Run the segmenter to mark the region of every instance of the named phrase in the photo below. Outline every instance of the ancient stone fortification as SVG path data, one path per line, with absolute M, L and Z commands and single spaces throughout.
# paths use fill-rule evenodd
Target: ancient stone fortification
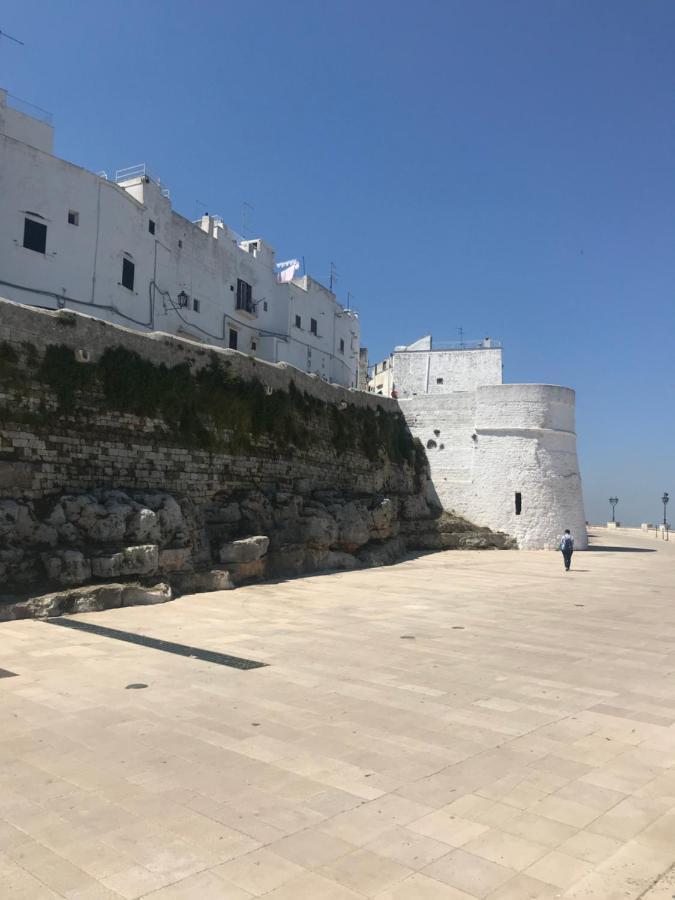
M 216 350 L 166 335 L 145 336 L 76 313 L 40 311 L 0 300 L 0 592 L 29 594 L 73 588 L 72 597 L 47 603 L 50 612 L 88 608 L 77 587 L 94 583 L 106 586 L 89 605 L 109 606 L 140 601 L 125 585 L 131 580 L 149 587 L 160 579 L 181 591 L 225 588 L 267 575 L 284 576 L 330 568 L 348 568 L 394 561 L 408 549 L 462 546 L 505 546 L 509 540 L 446 515 L 428 502 L 428 468 L 423 448 L 413 441 L 395 401 L 331 386 L 286 366 L 263 363 L 237 352 Z M 140 600 L 147 603 L 167 599 L 168 588 L 160 587 Z

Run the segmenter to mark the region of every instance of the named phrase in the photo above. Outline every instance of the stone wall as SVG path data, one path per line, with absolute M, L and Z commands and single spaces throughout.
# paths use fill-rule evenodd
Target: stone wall
M 289 367 L 264 363 L 238 352 L 214 349 L 163 334 L 144 335 L 75 313 L 42 311 L 0 300 L 0 592 L 29 593 L 90 583 L 133 579 L 148 584 L 160 577 L 182 590 L 227 587 L 259 577 L 391 562 L 411 547 L 453 545 L 446 521 L 444 538 L 438 539 L 439 509 L 428 503 L 428 472 L 424 451 L 414 443 L 395 401 L 332 386 Z

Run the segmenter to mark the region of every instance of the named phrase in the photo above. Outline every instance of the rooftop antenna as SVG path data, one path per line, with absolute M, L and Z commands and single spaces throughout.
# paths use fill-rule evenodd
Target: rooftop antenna
M 352 301 L 354 297 L 354 296 L 350 290 L 348 290 L 347 293 L 347 307 L 348 309 L 352 309 Z
M 329 287 L 332 293 L 333 289 L 334 283 L 336 283 L 338 279 L 338 273 L 335 266 L 334 262 L 331 261 L 330 266 L 330 270 Z
M 254 207 L 246 201 L 242 205 L 242 237 L 246 239 L 250 230 L 252 214 L 254 210 Z
M 12 36 L 5 32 L 0 29 L 0 39 L 5 38 L 13 42 L 22 46 L 25 46 L 24 42 Z
M 458 330 L 459 334 L 460 341 L 459 341 L 461 350 L 462 348 L 463 350 L 465 346 L 464 339 L 464 330 L 462 326 L 460 326 Z

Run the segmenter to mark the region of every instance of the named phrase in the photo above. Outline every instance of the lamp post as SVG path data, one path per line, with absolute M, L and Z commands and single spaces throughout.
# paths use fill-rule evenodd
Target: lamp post
M 666 512 L 666 507 L 669 500 L 669 494 L 665 491 L 660 501 L 663 503 L 664 510 L 663 521 L 663 525 L 665 526 L 667 525 Z
M 611 503 L 612 509 L 612 522 L 615 522 L 615 507 L 618 503 L 619 502 L 619 498 L 615 497 L 610 497 L 609 500 L 610 505 Z

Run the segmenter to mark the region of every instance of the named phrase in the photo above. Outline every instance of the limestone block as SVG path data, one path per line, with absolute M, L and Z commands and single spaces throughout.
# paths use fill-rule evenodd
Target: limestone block
M 381 540 L 392 536 L 396 529 L 395 525 L 397 513 L 397 506 L 393 500 L 389 498 L 383 498 L 375 503 L 370 512 L 370 533 L 372 537 Z
M 85 558 L 83 554 L 76 550 L 61 550 L 53 554 L 45 553 L 41 556 L 45 569 L 48 578 L 65 585 L 72 584 L 81 584 L 90 579 L 92 573 L 90 560 Z
M 106 578 L 119 577 L 122 573 L 123 554 L 120 552 L 106 556 L 92 557 L 91 561 L 92 575 L 98 578 Z
M 159 551 L 158 560 L 159 569 L 164 572 L 177 572 L 189 570 L 192 564 L 192 551 L 188 546 L 183 548 L 172 548 Z
M 261 559 L 267 551 L 270 543 L 269 538 L 265 536 L 254 536 L 225 544 L 220 548 L 219 555 L 220 563 L 244 563 Z
M 76 526 L 69 522 L 66 522 L 65 524 L 58 527 L 58 534 L 62 543 L 69 544 L 78 544 L 81 540 L 81 535 Z
M 122 560 L 121 563 L 121 574 L 141 574 L 143 575 L 152 574 L 157 571 L 159 560 L 157 545 L 153 544 L 128 547 L 121 551 Z
M 402 514 L 403 519 L 410 520 L 424 519 L 431 517 L 433 513 L 429 506 L 425 497 L 419 494 L 406 497 L 403 503 Z
M 229 571 L 224 569 L 211 569 L 213 570 L 195 572 L 180 576 L 175 582 L 178 589 L 182 594 L 231 590 L 235 587 Z
M 266 533 L 272 529 L 273 525 L 273 508 L 268 498 L 259 491 L 251 491 L 241 503 L 240 506 L 242 518 L 247 527 L 254 531 Z
M 160 583 L 151 587 L 145 587 L 137 585 L 133 585 L 125 586 L 122 591 L 121 605 L 124 607 L 140 605 L 151 605 L 168 602 L 172 599 L 172 591 L 170 586 L 164 583 Z
M 133 513 L 127 525 L 126 532 L 126 537 L 132 541 L 145 542 L 158 542 L 161 538 L 161 528 L 156 514 L 153 510 L 143 507 Z
M 319 514 L 313 510 L 311 515 L 305 514 L 298 519 L 287 523 L 285 527 L 279 530 L 273 537 L 277 547 L 289 544 L 301 545 L 313 549 L 327 549 L 336 543 L 338 539 L 338 523 L 327 513 Z
M 343 506 L 334 509 L 334 514 L 338 523 L 338 538 L 335 546 L 341 550 L 351 552 L 368 543 L 370 536 L 369 526 L 371 521 L 368 511 L 364 504 L 356 501 L 350 501 Z
M 121 511 L 115 511 L 94 519 L 79 519 L 80 523 L 87 522 L 85 526 L 84 525 L 87 538 L 92 541 L 98 543 L 113 543 L 123 541 L 126 529 L 126 515 Z
M 357 557 L 364 566 L 372 567 L 392 564 L 400 559 L 406 552 L 406 540 L 400 536 L 386 541 L 369 545 L 358 553 Z
M 209 506 L 205 512 L 205 519 L 208 523 L 221 524 L 235 524 L 241 520 L 242 516 L 239 504 L 235 502 L 230 502 L 223 506 Z
M 266 575 L 266 560 L 262 558 L 246 561 L 229 563 L 228 568 L 230 573 L 231 579 L 235 586 L 254 581 L 261 580 Z

